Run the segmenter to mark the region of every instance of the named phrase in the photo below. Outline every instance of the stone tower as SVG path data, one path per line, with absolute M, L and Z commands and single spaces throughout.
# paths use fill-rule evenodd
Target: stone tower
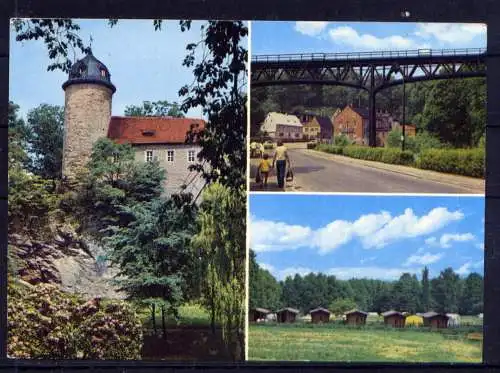
M 65 95 L 64 141 L 63 150 L 62 175 L 69 178 L 75 175 L 79 168 L 84 167 L 90 158 L 93 145 L 99 138 L 106 137 L 111 116 L 112 96 L 116 89 L 110 79 L 110 74 L 106 66 L 90 53 L 71 67 L 68 80 L 62 85 Z

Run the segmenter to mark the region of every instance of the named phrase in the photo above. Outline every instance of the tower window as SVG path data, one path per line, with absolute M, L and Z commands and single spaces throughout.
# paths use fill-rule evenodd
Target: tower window
M 151 150 L 147 150 L 145 153 L 145 161 L 148 162 L 152 162 L 153 160 L 153 151 Z
M 101 69 L 101 77 L 106 77 L 106 73 L 104 69 Z
M 174 162 L 174 150 L 167 150 L 167 162 Z
M 188 153 L 188 162 L 192 162 L 191 163 L 195 161 L 195 151 L 193 150 L 189 150 Z

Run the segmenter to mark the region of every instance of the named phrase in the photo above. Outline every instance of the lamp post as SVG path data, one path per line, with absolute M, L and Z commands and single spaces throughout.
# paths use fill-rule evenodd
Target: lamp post
M 402 123 L 402 134 L 401 138 L 402 144 L 402 151 L 406 150 L 405 149 L 405 124 L 406 120 L 405 115 L 405 105 L 406 101 L 405 88 L 405 84 L 404 73 L 402 73 L 403 85 L 403 104 Z

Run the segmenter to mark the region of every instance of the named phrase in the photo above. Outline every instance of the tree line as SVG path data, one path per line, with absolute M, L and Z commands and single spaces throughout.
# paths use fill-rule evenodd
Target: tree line
M 403 86 L 399 85 L 382 90 L 376 95 L 376 104 L 377 110 L 388 111 L 395 120 L 403 121 L 403 105 L 405 108 L 405 120 L 407 124 L 415 124 L 419 133 L 427 133 L 437 138 L 443 143 L 455 147 L 473 147 L 478 145 L 485 132 L 486 120 L 486 78 L 466 78 L 407 83 L 404 88 L 407 102 L 403 103 Z M 252 88 L 251 102 L 251 124 L 252 136 L 256 135 L 267 113 L 275 111 L 288 113 L 310 111 L 320 115 L 331 117 L 336 109 L 341 109 L 350 104 L 357 107 L 368 108 L 368 94 L 364 91 L 341 86 L 301 85 L 278 86 L 273 86 Z
M 299 309 L 304 314 L 317 307 L 324 307 L 336 314 L 340 314 L 348 310 L 356 308 L 368 312 L 384 312 L 392 309 L 404 312 L 427 312 L 433 310 L 437 312 L 456 313 L 463 315 L 476 315 L 483 312 L 483 277 L 477 273 L 470 273 L 466 278 L 462 278 L 450 268 L 443 269 L 436 278 L 430 278 L 427 266 L 422 271 L 421 281 L 415 274 L 403 273 L 397 281 L 387 281 L 371 279 L 358 279 L 340 280 L 335 275 L 317 274 L 311 273 L 304 276 L 298 275 L 287 277 L 284 281 L 279 281 L 268 271 L 260 267 L 256 260 L 256 254 L 250 250 L 250 279 L 249 308 L 257 307 L 266 308 L 274 311 L 282 307 L 293 307 Z

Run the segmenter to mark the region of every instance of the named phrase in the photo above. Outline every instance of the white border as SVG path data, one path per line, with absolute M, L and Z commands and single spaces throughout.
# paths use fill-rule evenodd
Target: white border
M 250 132 L 251 124 L 250 120 L 251 104 L 251 91 L 250 87 L 251 79 L 251 46 L 252 22 L 247 20 L 248 33 L 247 40 L 248 49 L 247 61 L 248 65 L 247 76 L 247 133 L 245 141 L 246 147 L 246 158 L 247 162 L 246 175 L 246 248 L 246 260 L 245 267 L 246 265 L 245 288 L 245 342 L 244 355 L 245 361 L 248 361 L 249 327 L 249 282 L 249 269 L 250 231 L 250 166 Z

